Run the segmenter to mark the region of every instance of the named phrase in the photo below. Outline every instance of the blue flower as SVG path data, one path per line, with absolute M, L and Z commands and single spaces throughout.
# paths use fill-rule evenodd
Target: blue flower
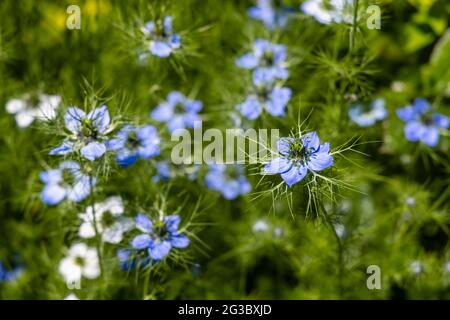
M 310 0 L 303 2 L 300 8 L 306 14 L 315 18 L 319 23 L 324 24 L 329 24 L 333 22 L 338 23 L 346 22 L 352 24 L 353 22 L 353 15 L 352 11 L 353 7 L 353 0 Z
M 302 180 L 306 175 L 308 170 L 313 172 L 322 170 L 332 165 L 333 163 L 333 157 L 329 153 L 330 144 L 328 143 L 320 144 L 318 136 L 316 132 L 311 132 L 299 138 L 283 138 L 279 139 L 277 146 L 280 156 L 269 162 L 264 168 L 264 172 L 267 174 L 281 174 L 281 176 L 288 186 L 291 186 Z
M 168 255 L 172 248 L 186 248 L 190 242 L 188 237 L 180 232 L 179 229 L 180 217 L 177 215 L 170 215 L 165 217 L 161 220 L 155 221 L 155 224 L 146 216 L 142 214 L 137 214 L 139 215 L 135 218 L 136 226 L 143 233 L 137 236 L 132 240 L 131 245 L 134 248 L 140 250 L 147 250 L 150 258 L 155 261 L 161 260 Z
M 0 263 L 0 283 L 5 282 L 11 282 L 15 280 L 22 274 L 24 269 L 22 263 L 18 262 L 19 258 L 18 256 L 13 256 L 13 258 L 9 267 L 5 266 L 3 262 L 1 260 Z
M 159 144 L 160 146 L 160 140 L 156 128 L 150 125 L 148 125 L 138 128 L 136 128 L 131 125 L 126 125 L 117 133 L 117 137 L 108 141 L 108 149 L 116 151 L 116 159 L 119 165 L 123 167 L 127 167 L 135 163 L 138 158 L 147 159 L 155 156 L 160 153 Z
M 110 133 L 110 116 L 106 106 L 100 106 L 102 107 L 96 108 L 87 114 L 81 109 L 74 107 L 69 108 L 66 112 L 65 117 L 65 124 L 71 135 L 63 144 L 51 150 L 49 154 L 52 155 L 65 155 L 78 150 L 85 159 L 92 161 L 96 160 L 105 153 L 107 148 L 106 145 L 107 134 Z
M 439 129 L 448 129 L 450 125 L 450 118 L 439 113 L 432 113 L 430 106 L 427 100 L 422 98 L 416 98 L 412 106 L 405 106 L 407 107 L 397 109 L 397 114 L 399 118 L 405 122 L 404 132 L 406 139 L 412 142 L 420 141 L 430 147 L 436 147 L 439 141 Z
M 51 169 L 40 173 L 40 179 L 45 185 L 41 193 L 41 198 L 44 203 L 48 205 L 56 205 L 66 198 L 71 201 L 75 202 L 79 202 L 85 199 L 90 194 L 91 188 L 89 176 L 82 173 L 80 169 L 80 165 L 76 162 L 72 161 L 63 161 L 57 169 Z M 97 179 L 93 178 L 91 183 L 95 185 Z
M 157 121 L 166 123 L 169 131 L 172 132 L 178 129 L 193 128 L 196 121 L 200 121 L 199 113 L 203 106 L 201 101 L 188 99 L 181 93 L 177 91 L 173 91 L 168 95 L 167 100 L 157 106 L 151 113 L 151 117 Z
M 276 80 L 283 80 L 288 78 L 288 72 L 286 68 L 286 59 L 287 53 L 284 45 L 270 43 L 269 41 L 262 39 L 257 39 L 253 45 L 253 51 L 242 56 L 235 61 L 236 65 L 241 68 L 253 70 L 253 83 L 258 86 L 265 84 L 271 84 Z
M 251 191 L 251 186 L 244 174 L 244 170 L 243 166 L 239 165 L 228 165 L 228 166 L 221 164 L 211 164 L 209 167 L 209 171 L 205 178 L 205 184 L 209 189 L 217 191 L 221 193 L 225 199 L 230 200 L 234 200 L 240 195 L 246 194 Z
M 148 256 L 142 256 L 139 252 L 135 252 L 134 250 L 123 249 L 119 249 L 118 251 L 117 249 L 117 256 L 120 264 L 120 268 L 125 271 L 134 270 L 132 269 L 139 268 L 144 268 L 150 265 L 151 261 L 150 257 Z
M 156 175 L 152 177 L 152 181 L 156 183 L 156 182 L 163 181 L 167 181 L 171 179 L 172 177 L 172 172 L 167 161 L 160 161 L 156 163 Z
M 178 34 L 173 32 L 172 23 L 172 16 L 167 16 L 161 21 L 157 22 L 151 21 L 146 23 L 142 31 L 149 41 L 149 49 L 151 53 L 155 56 L 162 58 L 168 57 L 174 50 L 180 48 L 181 42 L 180 38 Z
M 267 90 L 263 88 L 258 94 L 248 96 L 245 102 L 236 106 L 237 110 L 245 117 L 250 120 L 254 120 L 260 116 L 263 110 L 265 110 L 273 116 L 284 116 L 285 112 L 286 106 L 291 98 L 292 92 L 290 88 L 280 87 L 282 88 L 277 87 Z
M 365 107 L 361 104 L 357 104 L 351 107 L 349 111 L 349 116 L 353 122 L 355 122 L 358 126 L 363 127 L 369 127 L 374 125 L 378 121 L 380 121 L 386 118 L 387 114 L 385 107 L 385 102 L 383 98 L 379 98 L 370 103 L 370 110 L 365 110 Z
M 256 20 L 262 21 L 266 27 L 272 30 L 277 27 L 283 27 L 286 25 L 288 18 L 287 12 L 288 14 L 289 10 L 283 7 L 279 4 L 277 0 L 274 1 L 270 0 L 257 0 L 257 5 L 248 9 L 248 14 L 250 17 Z

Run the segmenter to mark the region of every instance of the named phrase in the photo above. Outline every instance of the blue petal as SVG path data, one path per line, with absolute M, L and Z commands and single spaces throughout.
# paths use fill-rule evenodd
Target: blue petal
M 72 108 L 68 108 L 65 114 L 65 124 L 68 130 L 69 130 L 73 133 L 78 133 L 81 129 L 81 122 L 86 116 L 85 112 L 84 111 L 80 109 L 75 107 L 70 107 Z
M 83 157 L 88 160 L 93 161 L 97 159 L 103 155 L 106 151 L 106 147 L 104 143 L 96 142 L 98 141 L 93 141 L 88 144 L 82 148 L 81 148 L 80 152 Z
M 87 117 L 92 120 L 93 124 L 93 125 L 100 133 L 104 133 L 108 128 L 110 124 L 110 120 L 111 121 L 108 109 L 106 105 L 103 105 L 102 107 L 96 108 L 89 113 Z
M 65 155 L 71 153 L 73 150 L 73 142 L 68 141 L 64 141 L 61 145 L 53 149 L 49 152 L 49 155 Z
M 153 226 L 153 224 L 151 220 L 146 216 L 142 214 L 138 214 L 135 219 L 136 227 L 140 230 L 144 232 L 148 233 L 152 232 Z
M 251 190 L 251 185 L 248 181 L 245 176 L 241 176 L 238 178 L 238 182 L 240 186 L 240 190 L 239 192 L 241 195 L 249 193 Z
M 439 132 L 438 128 L 431 126 L 426 126 L 422 132 L 420 139 L 423 143 L 430 147 L 434 147 L 438 145 L 439 139 Z
M 413 121 L 407 123 L 404 128 L 404 133 L 407 140 L 414 142 L 419 141 L 425 129 L 423 124 L 417 121 Z
M 172 27 L 172 17 L 170 16 L 165 16 L 163 21 L 163 25 L 164 31 L 166 34 L 171 34 L 173 32 Z
M 184 105 L 186 101 L 186 98 L 181 92 L 177 91 L 173 91 L 169 93 L 167 97 L 167 101 L 173 109 L 177 104 L 181 104 Z
M 45 204 L 50 205 L 55 205 L 59 203 L 65 198 L 66 194 L 66 190 L 57 184 L 47 184 L 43 189 L 41 193 L 41 199 Z
M 284 138 L 280 138 L 277 142 L 277 149 L 280 154 L 285 156 L 289 154 L 291 146 L 291 145 L 294 141 L 294 139 L 290 137 L 286 137 Z
M 450 124 L 450 121 L 449 117 L 446 116 L 438 113 L 434 113 L 432 116 L 432 120 L 434 124 L 436 127 L 445 129 L 449 128 Z
M 217 191 L 220 191 L 225 199 L 229 200 L 233 200 L 237 198 L 239 196 L 240 192 L 240 186 L 238 182 L 239 181 L 226 181 L 223 185 L 221 189 Z
M 61 181 L 61 170 L 57 169 L 49 169 L 51 170 L 44 171 L 40 173 L 40 179 L 43 183 L 48 184 L 55 184 Z
M 303 179 L 306 175 L 307 171 L 307 167 L 305 166 L 298 166 L 294 167 L 294 165 L 291 169 L 286 172 L 282 173 L 281 176 L 288 186 L 291 186 L 297 183 Z
M 320 171 L 332 165 L 333 163 L 333 157 L 326 152 L 319 152 L 312 155 L 307 163 L 308 168 L 313 171 Z M 325 149 L 329 150 L 329 147 Z
M 311 132 L 306 134 L 302 137 L 302 139 L 303 147 L 308 148 L 313 148 L 311 149 L 316 150 L 319 148 L 320 144 L 319 138 L 318 137 L 317 132 Z
M 403 108 L 398 108 L 396 111 L 397 114 L 400 119 L 406 122 L 409 122 L 417 118 L 417 113 L 412 106 L 408 106 Z
M 169 215 L 164 218 L 164 220 L 167 230 L 171 233 L 175 233 L 178 231 L 180 220 L 181 220 L 179 216 L 177 215 Z
M 185 110 L 188 112 L 196 113 L 200 112 L 203 106 L 202 102 L 197 100 L 187 100 L 185 104 Z
M 163 58 L 167 57 L 171 54 L 172 50 L 172 49 L 166 42 L 158 41 L 152 41 L 150 45 L 150 50 L 152 54 L 158 57 Z
M 185 119 L 184 117 L 180 115 L 175 115 L 177 116 L 172 117 L 172 119 L 168 121 L 167 126 L 170 133 L 173 133 L 175 130 L 180 129 L 184 129 L 185 127 Z
M 271 99 L 267 104 L 267 109 L 268 113 L 274 116 L 284 116 L 286 106 L 289 101 L 291 97 L 292 91 L 288 88 L 276 88 L 272 91 L 271 95 Z
M 149 21 L 151 22 L 146 23 L 144 27 L 145 32 L 149 34 L 152 33 L 155 27 L 155 23 L 153 21 Z
M 416 98 L 414 102 L 413 107 L 416 112 L 422 114 L 426 112 L 430 109 L 430 106 L 427 100 L 423 98 Z
M 132 240 L 131 245 L 133 248 L 138 249 L 140 250 L 149 248 L 153 242 L 152 241 L 152 240 L 148 234 L 142 234 L 137 236 Z
M 235 63 L 238 67 L 246 69 L 252 69 L 257 67 L 259 62 L 259 61 L 256 56 L 252 53 L 247 53 L 249 54 L 244 54 L 244 55 L 237 59 L 236 59 Z
M 131 153 L 127 151 L 123 152 L 118 152 L 116 156 L 116 160 L 119 165 L 124 168 L 128 167 L 135 163 L 138 159 L 138 155 L 137 157 L 136 153 Z
M 173 49 L 178 49 L 181 45 L 181 40 L 179 35 L 175 33 L 174 33 L 171 38 L 170 40 L 170 44 Z
M 269 84 L 271 84 L 275 78 L 274 68 L 270 68 L 262 67 L 263 68 L 258 68 L 253 71 L 252 80 L 253 78 L 253 83 L 257 86 Z
M 152 259 L 157 261 L 162 259 L 167 256 L 171 249 L 171 243 L 167 241 L 163 241 L 159 243 L 156 243 L 154 241 L 149 249 L 149 254 Z
M 178 235 L 173 235 L 170 239 L 171 245 L 175 248 L 185 248 L 189 245 L 190 241 L 188 237 L 184 235 L 180 234 L 176 234 Z
M 268 174 L 274 174 L 283 173 L 291 169 L 292 165 L 288 159 L 281 157 L 274 159 L 270 162 L 264 167 L 264 172 Z
M 90 178 L 86 176 L 82 176 L 78 178 L 74 185 L 68 192 L 68 199 L 74 202 L 79 202 L 83 200 L 90 194 L 91 188 Z M 96 182 L 96 181 L 95 177 L 92 182 L 92 185 L 95 186 Z
M 262 108 L 260 104 L 257 99 L 251 96 L 247 98 L 245 102 L 241 104 L 236 107 L 241 114 L 248 119 L 251 120 L 258 118 L 262 111 Z
M 151 117 L 155 120 L 161 122 L 166 122 L 170 120 L 172 118 L 173 114 L 173 108 L 174 106 L 166 102 L 163 102 L 154 109 L 151 113 Z

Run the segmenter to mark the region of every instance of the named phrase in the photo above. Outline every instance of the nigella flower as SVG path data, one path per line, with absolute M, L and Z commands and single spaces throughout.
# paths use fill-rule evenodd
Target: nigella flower
M 103 202 L 94 204 L 94 207 L 90 206 L 87 207 L 85 212 L 79 214 L 80 219 L 83 221 L 79 230 L 79 236 L 82 238 L 92 238 L 96 236 L 94 221 L 96 222 L 96 228 L 98 233 L 100 234 L 103 241 L 109 243 L 116 244 L 122 241 L 123 234 L 131 229 L 134 225 L 133 220 L 122 216 L 124 212 L 124 207 L 121 197 L 115 196 L 107 199 Z
M 160 150 L 159 148 L 160 140 L 156 128 L 150 125 L 145 126 L 138 128 L 136 128 L 130 125 L 126 125 L 117 133 L 117 137 L 108 141 L 108 149 L 116 151 L 116 159 L 119 165 L 123 167 L 127 167 L 135 163 L 139 158 L 143 159 L 147 159 L 159 154 Z
M 276 87 L 272 88 L 260 88 L 256 94 L 249 95 L 243 103 L 236 106 L 237 110 L 245 117 L 250 120 L 254 120 L 260 116 L 263 110 L 267 111 L 270 115 L 275 116 L 284 116 L 285 112 L 286 106 L 291 98 L 292 92 L 290 88 L 282 87 Z
M 152 259 L 147 255 L 142 255 L 142 252 L 136 252 L 135 250 L 123 249 L 119 249 L 117 252 L 117 257 L 119 261 L 120 267 L 122 270 L 127 271 L 137 268 L 144 268 L 150 265 Z
M 329 24 L 333 22 L 338 23 L 346 22 L 347 23 L 353 23 L 353 16 L 352 12 L 353 6 L 353 1 L 349 0 L 308 0 L 301 5 L 301 9 L 304 13 L 313 17 L 320 23 L 325 24 Z
M 72 107 L 67 110 L 65 116 L 65 122 L 66 128 L 70 131 L 71 135 L 63 144 L 51 150 L 49 154 L 52 155 L 65 155 L 78 150 L 84 158 L 91 161 L 95 160 L 103 155 L 107 151 L 106 142 L 108 135 L 112 130 L 110 123 L 111 121 L 108 109 L 104 104 L 103 106 L 96 108 L 87 114 L 82 110 L 76 107 Z
M 151 53 L 155 56 L 162 58 L 168 57 L 174 50 L 180 48 L 181 43 L 180 38 L 178 34 L 173 32 L 172 23 L 172 16 L 167 16 L 161 21 L 156 22 L 152 21 L 146 23 L 142 31 L 149 42 L 149 49 Z
M 288 78 L 288 72 L 286 68 L 286 47 L 283 45 L 270 43 L 269 41 L 262 39 L 257 39 L 253 45 L 253 51 L 242 56 L 235 61 L 236 65 L 241 68 L 253 70 L 253 83 L 256 85 L 271 84 L 276 80 L 283 80 Z
M 78 243 L 71 246 L 67 255 L 60 261 L 59 268 L 59 272 L 63 277 L 68 284 L 75 284 L 80 282 L 82 277 L 89 279 L 95 279 L 100 275 L 100 271 L 99 260 L 96 249 L 88 247 L 85 243 Z
M 435 147 L 439 141 L 439 129 L 448 129 L 450 125 L 450 118 L 439 113 L 432 113 L 430 106 L 427 100 L 422 98 L 416 98 L 412 106 L 397 109 L 397 114 L 401 120 L 407 123 L 404 128 L 404 132 L 406 139 L 413 142 L 420 141 L 431 147 Z
M 28 127 L 35 119 L 42 120 L 53 120 L 56 116 L 56 111 L 61 101 L 61 96 L 40 94 L 38 95 L 25 94 L 22 98 L 9 100 L 6 105 L 6 111 L 11 114 L 15 115 L 16 122 L 19 127 L 22 128 Z
M 267 28 L 272 29 L 276 27 L 283 27 L 287 24 L 289 10 L 281 5 L 281 1 L 277 0 L 257 0 L 257 5 L 248 9 L 248 15 L 252 18 L 263 22 Z
M 67 198 L 69 200 L 75 202 L 79 202 L 85 199 L 91 193 L 91 183 L 95 186 L 96 180 L 94 177 L 91 182 L 89 176 L 88 176 L 81 172 L 80 166 L 77 162 L 71 161 L 63 161 L 57 169 L 51 169 L 40 173 L 40 179 L 45 185 L 41 193 L 41 198 L 44 203 L 50 205 L 55 205 Z
M 230 200 L 236 199 L 239 195 L 243 195 L 251 191 L 251 186 L 244 174 L 244 167 L 240 165 L 211 164 L 209 167 L 209 171 L 205 178 L 205 184 L 209 189 L 217 191 L 221 193 L 225 199 Z
M 385 100 L 382 98 L 378 98 L 371 103 L 368 110 L 361 104 L 352 105 L 349 111 L 349 116 L 354 123 L 361 127 L 369 127 L 374 125 L 378 121 L 385 119 L 387 115 L 387 112 L 385 106 Z
M 0 283 L 5 282 L 11 282 L 15 280 L 22 274 L 24 269 L 22 264 L 19 262 L 20 258 L 19 256 L 15 255 L 14 255 L 9 263 L 4 264 L 1 260 L 0 263 Z
M 181 93 L 177 91 L 173 91 L 167 96 L 167 100 L 157 106 L 151 113 L 152 118 L 157 121 L 166 123 L 168 129 L 171 133 L 177 129 L 186 128 L 193 128 L 196 121 L 200 121 L 199 113 L 203 106 L 201 101 L 188 99 Z
M 278 151 L 280 156 L 269 162 L 264 168 L 264 172 L 267 174 L 281 174 L 281 176 L 288 186 L 292 186 L 302 180 L 306 175 L 308 170 L 313 172 L 322 170 L 332 165 L 333 163 L 333 158 L 329 151 L 330 146 L 329 143 L 320 144 L 318 136 L 316 132 L 312 132 L 306 134 L 300 138 L 280 138 L 277 144 Z
M 169 166 L 168 162 L 163 160 L 156 163 L 155 168 L 156 166 L 156 175 L 152 177 L 152 181 L 156 183 L 156 182 L 163 181 L 168 181 L 171 177 L 172 179 L 172 172 Z
M 133 248 L 141 250 L 145 249 L 148 250 L 149 257 L 153 260 L 157 261 L 161 260 L 168 255 L 172 248 L 186 248 L 190 242 L 188 237 L 179 231 L 180 216 L 176 215 L 170 215 L 163 218 L 163 219 L 152 222 L 148 217 L 139 213 L 135 220 L 136 222 L 136 227 L 144 233 L 137 236 L 132 240 L 131 245 Z

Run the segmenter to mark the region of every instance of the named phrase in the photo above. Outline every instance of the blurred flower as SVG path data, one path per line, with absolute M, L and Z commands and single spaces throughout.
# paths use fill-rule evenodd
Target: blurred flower
M 329 24 L 333 22 L 338 23 L 346 22 L 352 24 L 353 22 L 353 15 L 352 11 L 353 5 L 353 0 L 310 0 L 305 2 L 301 6 L 301 10 L 306 14 L 313 17 L 320 23 L 325 24 Z
M 1 260 L 0 263 L 0 283 L 5 282 L 11 282 L 15 280 L 22 274 L 24 269 L 22 264 L 18 261 L 20 257 L 16 256 L 13 256 L 12 260 L 8 264 L 8 268 Z
M 70 293 L 69 295 L 64 298 L 64 300 L 80 300 L 74 293 Z
M 172 179 L 172 174 L 171 170 L 167 161 L 160 161 L 156 163 L 156 169 L 157 173 L 156 175 L 152 177 L 152 181 L 156 183 L 156 182 L 163 181 L 168 181 L 171 177 Z
M 42 120 L 53 120 L 56 116 L 56 111 L 61 101 L 61 96 L 40 94 L 38 96 L 27 94 L 20 99 L 12 99 L 7 102 L 6 107 L 7 112 L 15 115 L 17 125 L 22 128 L 28 127 L 35 119 Z
M 181 44 L 180 38 L 178 34 L 173 32 L 172 23 L 172 16 L 167 16 L 161 21 L 151 21 L 146 23 L 142 30 L 142 31 L 149 42 L 149 49 L 151 53 L 155 56 L 162 58 L 168 57 L 174 50 L 179 48 Z
M 430 147 L 435 147 L 439 141 L 439 129 L 448 129 L 450 125 L 450 118 L 439 113 L 431 113 L 431 109 L 427 100 L 422 98 L 417 98 L 414 102 L 412 106 L 405 106 L 407 107 L 397 109 L 397 114 L 399 118 L 405 122 L 404 132 L 406 139 L 412 142 L 420 141 Z
M 160 140 L 156 128 L 150 125 L 145 126 L 138 128 L 136 128 L 130 125 L 126 125 L 117 133 L 117 137 L 108 141 L 108 149 L 111 150 L 116 151 L 116 158 L 119 165 L 123 167 L 127 167 L 135 163 L 139 158 L 143 159 L 147 159 L 159 154 L 160 150 L 159 148 Z
M 93 279 L 97 278 L 100 274 L 99 260 L 96 249 L 88 247 L 85 243 L 78 243 L 71 246 L 68 253 L 66 257 L 61 260 L 59 266 L 59 271 L 67 283 L 75 283 L 80 282 L 81 278 L 84 277 L 89 279 Z
M 335 231 L 339 238 L 343 238 L 346 233 L 346 229 L 344 225 L 340 223 L 335 223 L 333 227 L 334 227 Z
M 50 205 L 55 205 L 57 204 L 66 198 L 74 202 L 79 202 L 85 199 L 89 195 L 91 190 L 90 179 L 87 175 L 83 174 L 80 169 L 80 165 L 76 162 L 72 161 L 63 161 L 57 169 L 51 169 L 40 173 L 40 179 L 45 185 L 41 193 L 41 198 L 44 203 Z M 96 185 L 96 179 L 92 177 L 92 184 Z
M 251 186 L 244 174 L 244 167 L 240 165 L 211 164 L 209 167 L 209 171 L 205 178 L 205 184 L 209 189 L 217 191 L 221 193 L 225 199 L 230 200 L 236 199 L 239 195 L 243 195 L 251 191 Z
M 259 219 L 254 223 L 252 227 L 252 231 L 255 233 L 266 232 L 269 230 L 269 226 L 267 222 L 265 220 Z
M 136 226 L 143 234 L 137 236 L 132 240 L 131 245 L 133 248 L 141 250 L 147 249 L 151 259 L 157 261 L 161 260 L 168 255 L 172 248 L 186 248 L 189 244 L 189 239 L 185 234 L 180 233 L 179 229 L 180 217 L 177 215 L 170 215 L 165 217 L 161 220 L 158 220 L 153 223 L 148 217 L 142 214 L 137 214 L 139 215 L 135 218 Z
M 76 107 L 72 107 L 67 110 L 65 116 L 65 122 L 66 128 L 73 134 L 59 146 L 51 150 L 49 154 L 52 155 L 65 155 L 79 150 L 82 156 L 86 159 L 92 161 L 102 156 L 106 151 L 106 141 L 111 130 L 110 121 L 110 116 L 106 106 L 100 106 L 102 107 L 96 108 L 87 114 L 82 110 Z
M 281 1 L 277 0 L 257 0 L 257 5 L 248 9 L 248 15 L 252 18 L 256 20 L 262 21 L 267 28 L 272 29 L 276 27 L 283 27 L 287 24 L 289 9 L 282 6 Z
M 152 118 L 157 121 L 166 123 L 168 129 L 171 133 L 177 129 L 186 128 L 194 128 L 194 121 L 200 121 L 199 113 L 203 106 L 201 101 L 188 99 L 181 93 L 177 91 L 173 91 L 167 96 L 167 100 L 157 106 L 151 113 Z
M 242 56 L 235 61 L 236 65 L 241 68 L 253 70 L 253 83 L 256 85 L 271 84 L 278 79 L 283 80 L 288 78 L 288 71 L 286 68 L 286 59 L 287 53 L 284 45 L 270 43 L 269 41 L 262 39 L 257 39 L 253 45 L 253 51 Z
M 117 256 L 120 264 L 120 268 L 125 271 L 127 271 L 137 268 L 135 267 L 142 268 L 143 268 L 147 266 L 151 263 L 149 256 L 145 256 L 145 257 L 139 254 L 139 253 L 132 250 L 124 249 L 121 249 L 117 250 Z
M 279 139 L 277 146 L 280 157 L 274 159 L 264 167 L 264 172 L 267 174 L 280 174 L 284 181 L 290 186 L 295 184 L 300 181 L 306 176 L 308 169 L 313 172 L 316 171 L 320 171 L 332 165 L 333 163 L 333 157 L 329 153 L 330 146 L 328 142 L 321 145 L 318 136 L 316 132 L 310 132 L 299 138 L 283 138 Z
M 291 89 L 283 87 L 282 88 L 276 87 L 265 92 L 265 88 L 256 95 L 249 95 L 243 103 L 236 106 L 237 110 L 245 117 L 250 120 L 254 120 L 260 116 L 263 110 L 265 110 L 273 116 L 284 116 L 287 103 L 288 103 L 291 97 L 292 93 Z
M 410 196 L 406 198 L 405 201 L 406 204 L 411 207 L 415 206 L 416 202 L 416 199 L 412 196 Z
M 416 273 L 414 274 L 419 274 L 423 272 L 423 266 L 421 262 L 416 260 L 412 262 L 411 261 L 410 268 L 411 272 Z
M 278 238 L 282 237 L 284 234 L 284 229 L 281 227 L 276 227 L 275 229 L 274 227 L 273 234 L 274 236 Z
M 103 202 L 94 204 L 94 207 L 90 206 L 87 207 L 85 212 L 79 214 L 80 219 L 83 221 L 79 229 L 79 236 L 82 238 L 92 238 L 96 236 L 94 224 L 95 219 L 97 232 L 101 235 L 103 241 L 109 243 L 116 244 L 122 241 L 123 234 L 129 230 L 134 226 L 133 220 L 122 216 L 124 212 L 124 206 L 121 198 L 117 196 L 113 197 L 110 197 Z
M 349 112 L 349 116 L 354 123 L 361 127 L 369 127 L 374 125 L 378 121 L 380 121 L 386 118 L 387 112 L 385 106 L 385 100 L 382 98 L 378 98 L 371 103 L 369 109 L 365 109 L 362 104 L 358 104 L 351 106 Z

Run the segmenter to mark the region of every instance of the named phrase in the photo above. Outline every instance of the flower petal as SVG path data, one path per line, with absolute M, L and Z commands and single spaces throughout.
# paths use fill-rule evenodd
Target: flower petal
M 153 224 L 150 219 L 146 216 L 142 214 L 138 214 L 135 218 L 136 227 L 143 232 L 150 233 L 151 233 L 153 228 Z
M 65 198 L 66 194 L 66 190 L 57 184 L 49 184 L 44 187 L 44 188 L 41 193 L 41 199 L 45 204 L 50 205 L 55 205 L 59 203 Z
M 404 128 L 404 133 L 407 140 L 410 141 L 414 142 L 419 141 L 425 129 L 425 126 L 421 123 L 417 121 L 413 121 L 407 123 Z
M 50 150 L 49 155 L 66 155 L 72 152 L 73 150 L 73 142 L 68 141 L 64 141 L 61 145 L 57 147 Z
M 430 147 L 434 147 L 438 145 L 439 139 L 439 129 L 433 126 L 426 126 L 422 132 L 420 137 L 420 141 L 421 141 L 425 144 Z
M 281 176 L 288 186 L 291 186 L 297 183 L 303 179 L 306 175 L 307 171 L 307 167 L 305 166 L 298 166 L 294 167 L 294 165 L 291 169 L 286 172 L 282 173 Z
M 106 147 L 104 143 L 96 142 L 98 141 L 93 141 L 88 144 L 82 148 L 81 148 L 80 152 L 83 157 L 88 160 L 93 161 L 97 159 L 103 155 L 106 151 Z
M 108 128 L 110 124 L 110 120 L 111 121 L 108 109 L 106 105 L 103 105 L 102 107 L 96 108 L 89 113 L 87 117 L 92 120 L 94 126 L 100 133 L 104 133 Z
M 68 108 L 65 114 L 65 124 L 68 130 L 69 130 L 73 133 L 78 133 L 81 129 L 81 123 L 84 118 L 86 118 L 86 115 L 84 111 L 76 107 L 71 107 L 69 108 Z
M 164 220 L 167 230 L 171 233 L 175 233 L 178 231 L 180 220 L 181 220 L 179 216 L 177 215 L 169 215 L 164 218 Z
M 158 57 L 163 58 L 170 56 L 172 49 L 166 42 L 158 41 L 152 41 L 150 45 L 150 50 L 152 54 Z
M 167 102 L 163 102 L 154 109 L 151 113 L 151 117 L 155 120 L 161 122 L 166 122 L 170 120 L 172 118 L 173 114 L 173 108 L 175 107 Z
M 171 243 L 168 241 L 163 241 L 159 243 L 157 243 L 153 242 L 149 249 L 149 254 L 152 259 L 157 261 L 162 259 L 166 256 L 167 256 L 171 249 Z
M 259 60 L 253 53 L 249 53 L 243 55 L 237 59 L 235 61 L 236 66 L 246 69 L 252 69 L 258 66 Z
M 274 159 L 267 164 L 266 164 L 264 168 L 264 172 L 267 174 L 276 174 L 283 173 L 291 169 L 292 165 L 289 160 L 283 157 L 279 157 Z
M 184 235 L 180 234 L 178 234 L 173 236 L 172 236 L 170 240 L 172 246 L 176 248 L 185 248 L 189 245 L 190 241 L 188 237 Z
M 320 144 L 319 138 L 317 134 L 317 132 L 313 131 L 315 132 L 310 132 L 304 135 L 302 138 L 303 147 L 306 148 L 313 148 L 311 149 L 316 150 L 319 148 Z
M 436 127 L 446 129 L 450 127 L 450 118 L 444 115 L 438 113 L 434 113 L 432 116 L 432 120 Z
M 247 97 L 247 98 L 244 103 L 240 104 L 236 107 L 241 114 L 245 117 L 250 120 L 253 120 L 259 117 L 262 111 L 262 108 L 258 100 L 251 96 Z
M 137 236 L 132 240 L 131 245 L 132 247 L 136 249 L 145 249 L 150 247 L 150 246 L 153 242 L 149 235 L 147 234 L 142 234 Z

